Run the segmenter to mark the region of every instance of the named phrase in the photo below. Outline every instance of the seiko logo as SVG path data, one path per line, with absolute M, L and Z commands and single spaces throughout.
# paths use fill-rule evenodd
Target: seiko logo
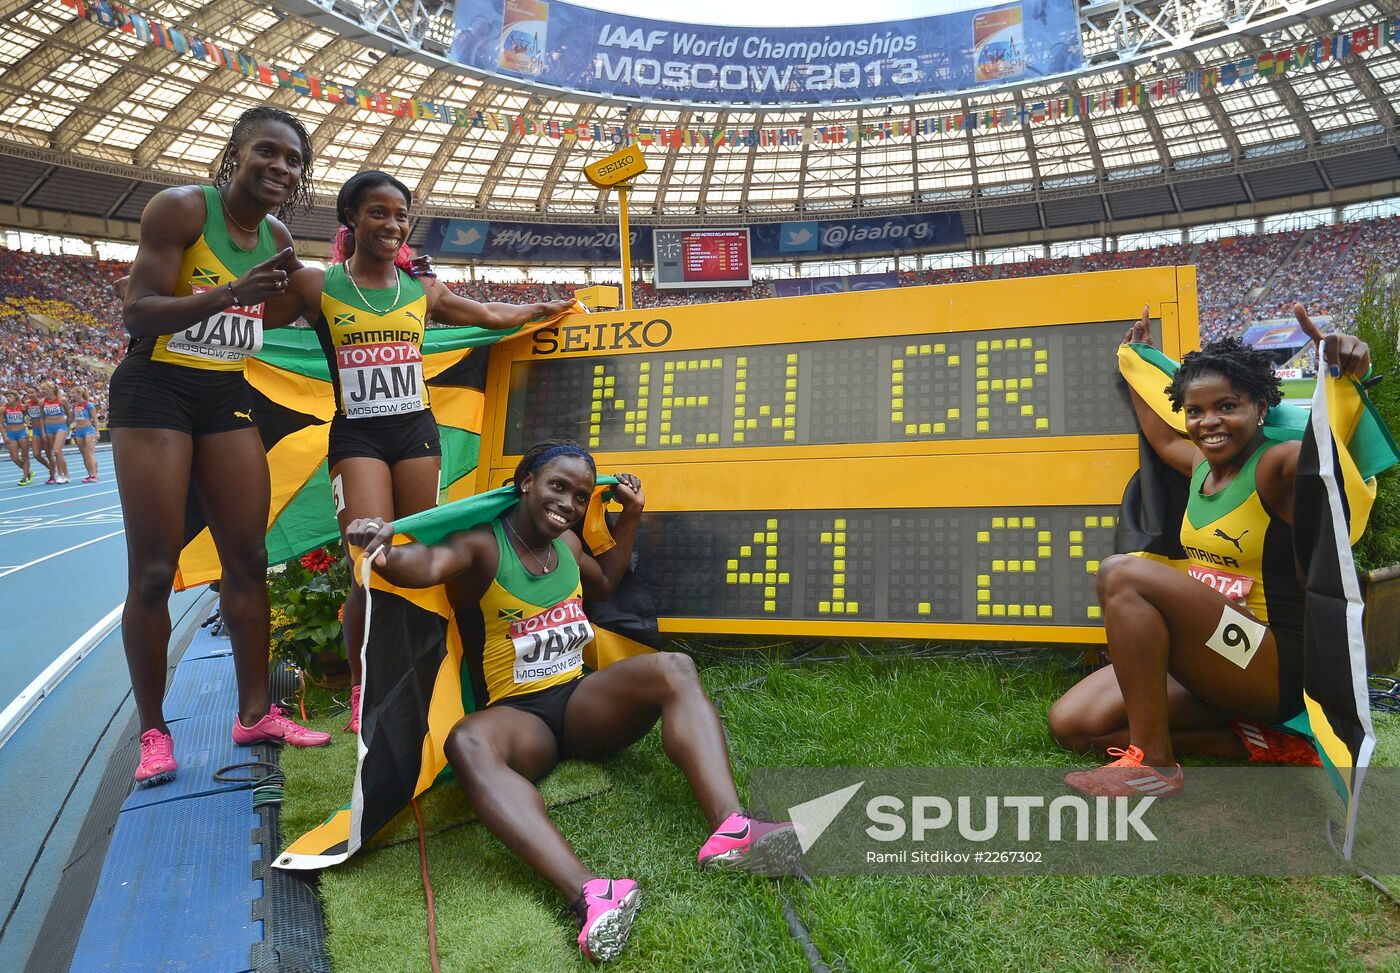
M 665 346 L 672 337 L 672 327 L 667 320 L 658 318 L 645 321 L 639 320 L 573 324 L 543 329 L 535 333 L 531 353 L 536 356 L 583 351 L 635 349 L 643 347 L 656 348 Z

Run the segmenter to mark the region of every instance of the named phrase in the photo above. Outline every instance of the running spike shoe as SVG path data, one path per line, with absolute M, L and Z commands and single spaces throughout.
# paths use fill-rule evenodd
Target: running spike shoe
M 1322 761 L 1317 751 L 1305 738 L 1278 730 L 1272 727 L 1243 720 L 1236 720 L 1231 723 L 1231 728 L 1243 742 L 1249 754 L 1249 762 L 1254 764 L 1322 767 Z
M 246 726 L 236 716 L 233 733 L 234 742 L 243 747 L 265 742 L 287 744 L 300 747 L 324 746 L 331 742 L 331 734 L 313 730 L 301 726 L 290 719 L 285 712 L 274 704 L 268 714 L 250 728 Z
M 90 475 L 83 478 L 82 483 L 86 484 L 90 483 L 94 483 L 98 482 L 98 476 L 94 475 Z
M 173 740 L 170 735 L 151 728 L 140 735 L 140 761 L 134 775 L 136 783 L 143 787 L 153 786 L 170 781 L 176 776 L 177 764 L 173 754 Z
M 32 472 L 26 476 L 22 476 L 18 482 L 18 486 L 22 487 L 30 485 L 33 483 L 34 478 Z
M 48 479 L 45 481 L 45 485 L 53 485 L 59 482 L 54 476 L 50 475 Z
M 636 882 L 628 879 L 595 878 L 583 884 L 579 898 L 571 905 L 580 924 L 578 943 L 583 955 L 594 961 L 606 962 L 617 958 L 626 944 L 634 920 L 641 903 L 641 891 Z
M 351 715 L 349 720 L 343 728 L 343 732 L 359 734 L 360 727 L 361 685 L 351 686 L 350 697 L 350 707 Z
M 1071 772 L 1065 776 L 1065 782 L 1074 789 L 1092 796 L 1141 796 L 1172 797 L 1180 794 L 1184 787 L 1184 776 L 1178 763 L 1175 775 L 1167 776 L 1143 764 L 1144 752 L 1131 743 L 1126 749 L 1108 748 L 1108 755 L 1118 758 L 1098 769 Z
M 703 845 L 698 854 L 700 868 L 714 867 L 730 869 L 771 877 L 791 874 L 800 858 L 801 850 L 797 834 L 791 821 L 775 823 L 758 821 L 736 811 L 728 817 Z

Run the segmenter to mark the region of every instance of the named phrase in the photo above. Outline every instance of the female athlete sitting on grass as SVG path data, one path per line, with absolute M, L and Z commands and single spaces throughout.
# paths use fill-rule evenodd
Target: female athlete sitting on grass
M 1096 578 L 1112 664 L 1084 678 L 1052 706 L 1049 731 L 1065 747 L 1087 753 L 1104 749 L 1117 760 L 1101 768 L 1067 774 L 1066 783 L 1089 795 L 1176 795 L 1184 784 L 1174 750 L 1275 762 L 1317 761 L 1303 740 L 1268 728 L 1302 710 L 1303 596 L 1296 578 L 1292 540 L 1294 483 L 1301 443 L 1269 441 L 1262 428 L 1267 410 L 1281 401 L 1281 383 L 1268 356 L 1227 337 L 1187 354 L 1167 390 L 1175 410 L 1185 412 L 1185 439 L 1134 392 L 1132 399 L 1143 434 L 1166 465 L 1192 480 L 1180 535 L 1191 573 L 1145 558 L 1119 554 L 1104 560 Z M 1333 375 L 1363 375 L 1369 364 L 1369 348 L 1353 336 L 1336 334 L 1326 337 L 1323 356 Z M 1151 343 L 1146 310 L 1124 343 Z M 1324 340 L 1300 304 L 1293 307 L 1300 325 L 1313 341 Z M 1221 590 L 1243 594 L 1232 602 Z
M 798 857 L 798 841 L 791 825 L 758 822 L 743 814 L 730 769 L 723 728 L 688 655 L 666 652 L 627 658 L 585 676 L 581 649 L 594 636 L 581 600 L 609 598 L 629 564 L 644 503 L 640 480 L 622 472 L 614 492 L 623 509 L 613 529 L 617 546 L 594 559 L 570 529 L 582 520 L 597 481 L 594 460 L 582 447 L 566 441 L 546 441 L 526 452 L 514 474 L 521 501 L 489 526 L 455 534 L 438 544 L 389 547 L 394 526 L 379 519 L 357 519 L 346 531 L 347 542 L 373 553 L 375 568 L 391 583 L 408 588 L 444 584 L 462 619 L 479 605 L 485 639 L 463 662 L 486 704 L 455 726 L 445 746 L 446 755 L 480 819 L 503 843 L 569 898 L 580 923 L 579 947 L 592 960 L 613 960 L 624 946 L 641 897 L 635 880 L 600 878 L 585 867 L 550 819 L 534 782 L 549 772 L 561 758 L 600 759 L 639 741 L 661 718 L 663 751 L 684 772 L 713 833 L 700 850 L 698 863 L 769 875 L 788 873 Z

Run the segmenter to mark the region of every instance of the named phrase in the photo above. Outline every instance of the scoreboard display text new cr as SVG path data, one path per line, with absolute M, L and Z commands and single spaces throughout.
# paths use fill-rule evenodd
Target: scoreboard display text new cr
M 666 632 L 1102 642 L 1094 580 L 1099 562 L 1112 551 L 1119 500 L 1138 459 L 1135 422 L 1116 367 L 1116 348 L 1146 303 L 1160 348 L 1175 358 L 1198 343 L 1193 267 L 1148 269 L 585 315 L 492 350 L 482 442 L 481 490 L 507 481 L 524 449 L 537 440 L 565 435 L 591 447 L 603 472 L 630 471 L 642 477 L 648 503 L 638 544 L 639 562 Z

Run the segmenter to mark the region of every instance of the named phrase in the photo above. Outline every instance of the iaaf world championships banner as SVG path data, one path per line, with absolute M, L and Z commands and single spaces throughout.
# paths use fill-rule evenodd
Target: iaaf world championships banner
M 912 97 L 1034 79 L 1079 69 L 1084 62 L 1074 0 L 1045 0 L 983 5 L 916 19 L 826 27 L 737 27 L 688 24 L 618 15 L 556 0 L 457 0 L 452 61 L 491 74 L 589 94 L 701 104 L 770 103 L 804 104 Z
M 808 257 L 920 251 L 966 241 L 960 213 L 937 212 L 917 215 L 836 220 L 750 224 L 751 254 L 755 259 L 795 259 Z M 556 262 L 595 264 L 616 263 L 620 256 L 616 224 L 555 224 L 456 219 L 436 219 L 424 248 L 435 256 L 470 258 L 493 261 Z M 630 245 L 633 261 L 652 262 L 652 227 L 632 225 Z

